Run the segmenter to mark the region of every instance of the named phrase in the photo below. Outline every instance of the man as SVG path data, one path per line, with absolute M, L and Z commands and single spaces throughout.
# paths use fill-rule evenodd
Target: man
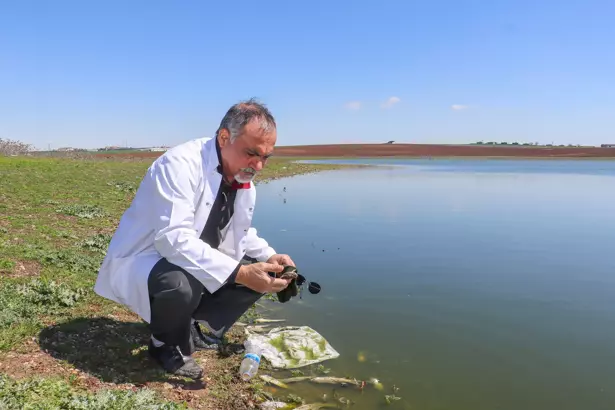
M 289 280 L 274 277 L 287 265 L 295 266 L 289 255 L 279 254 L 251 227 L 256 195 L 252 180 L 265 165 L 273 150 L 277 137 L 275 120 L 266 107 L 251 99 L 232 106 L 223 118 L 214 138 L 195 139 L 176 146 L 159 157 L 148 169 L 130 206 L 125 212 L 111 241 L 96 282 L 95 291 L 102 296 L 125 305 L 149 323 L 152 334 L 148 352 L 167 372 L 196 379 L 203 377 L 202 370 L 191 356 L 195 349 L 207 348 L 209 341 L 202 331 L 200 324 L 220 338 L 247 309 L 266 293 L 279 292 L 288 286 Z

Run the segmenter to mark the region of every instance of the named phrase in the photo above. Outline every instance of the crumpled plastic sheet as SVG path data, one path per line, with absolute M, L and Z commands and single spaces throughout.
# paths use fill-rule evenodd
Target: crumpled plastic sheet
M 325 338 L 316 331 L 308 326 L 301 326 L 297 327 L 289 326 L 272 328 L 268 333 L 262 334 L 250 333 L 249 328 L 246 330 L 248 337 L 244 344 L 247 351 L 252 351 L 257 350 L 261 356 L 268 360 L 274 368 L 287 369 L 291 369 L 303 367 L 308 365 L 339 357 L 339 353 L 331 346 Z

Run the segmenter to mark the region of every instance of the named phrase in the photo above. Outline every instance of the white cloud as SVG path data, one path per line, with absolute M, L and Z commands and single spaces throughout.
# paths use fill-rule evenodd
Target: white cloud
M 467 105 L 453 104 L 451 107 L 452 110 L 454 111 L 458 111 L 465 110 L 469 108 Z
M 401 101 L 401 99 L 400 98 L 395 96 L 391 96 L 380 106 L 385 109 L 393 107 L 393 106 Z
M 359 101 L 352 101 L 348 102 L 344 105 L 346 109 L 351 110 L 357 110 L 361 109 L 362 105 L 363 104 Z

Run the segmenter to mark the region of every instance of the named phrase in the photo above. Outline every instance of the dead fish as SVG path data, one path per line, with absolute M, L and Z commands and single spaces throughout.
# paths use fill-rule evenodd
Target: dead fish
M 385 395 L 385 400 L 387 404 L 389 404 L 394 401 L 397 401 L 401 399 L 401 397 L 399 397 L 393 394 L 394 395 Z
M 295 408 L 295 410 L 317 410 L 325 408 L 337 408 L 337 406 L 335 405 L 330 404 L 326 403 L 310 403 L 312 404 L 308 404 L 300 406 Z
M 269 401 L 275 401 L 273 395 L 268 392 L 264 390 L 260 390 L 259 393 L 262 396 Z
M 354 404 L 354 402 L 349 399 L 348 399 L 344 397 L 340 397 L 338 400 L 340 403 L 345 405 L 348 406 L 352 404 Z
M 344 378 L 334 377 L 316 377 L 311 379 L 312 382 L 323 384 L 339 384 L 343 386 L 350 384 L 352 385 L 359 386 L 359 382 L 357 380 Z
M 286 384 L 268 375 L 260 375 L 260 378 L 264 381 L 271 384 L 281 388 L 287 389 L 288 387 Z
M 311 376 L 299 376 L 295 377 L 292 377 L 279 380 L 284 383 L 292 383 L 301 382 L 309 380 L 313 379 L 312 378 Z
M 382 392 L 383 387 L 382 383 L 377 379 L 375 378 L 370 378 L 369 382 L 378 390 L 381 390 Z
M 253 322 L 258 323 L 270 323 L 285 322 L 285 319 L 272 319 L 258 318 Z

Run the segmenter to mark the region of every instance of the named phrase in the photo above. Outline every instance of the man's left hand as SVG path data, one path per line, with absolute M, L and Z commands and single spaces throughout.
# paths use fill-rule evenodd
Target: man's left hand
M 282 265 L 286 266 L 287 265 L 294 266 L 296 267 L 295 263 L 292 260 L 289 255 L 283 254 L 273 254 L 267 261 L 267 263 Z

